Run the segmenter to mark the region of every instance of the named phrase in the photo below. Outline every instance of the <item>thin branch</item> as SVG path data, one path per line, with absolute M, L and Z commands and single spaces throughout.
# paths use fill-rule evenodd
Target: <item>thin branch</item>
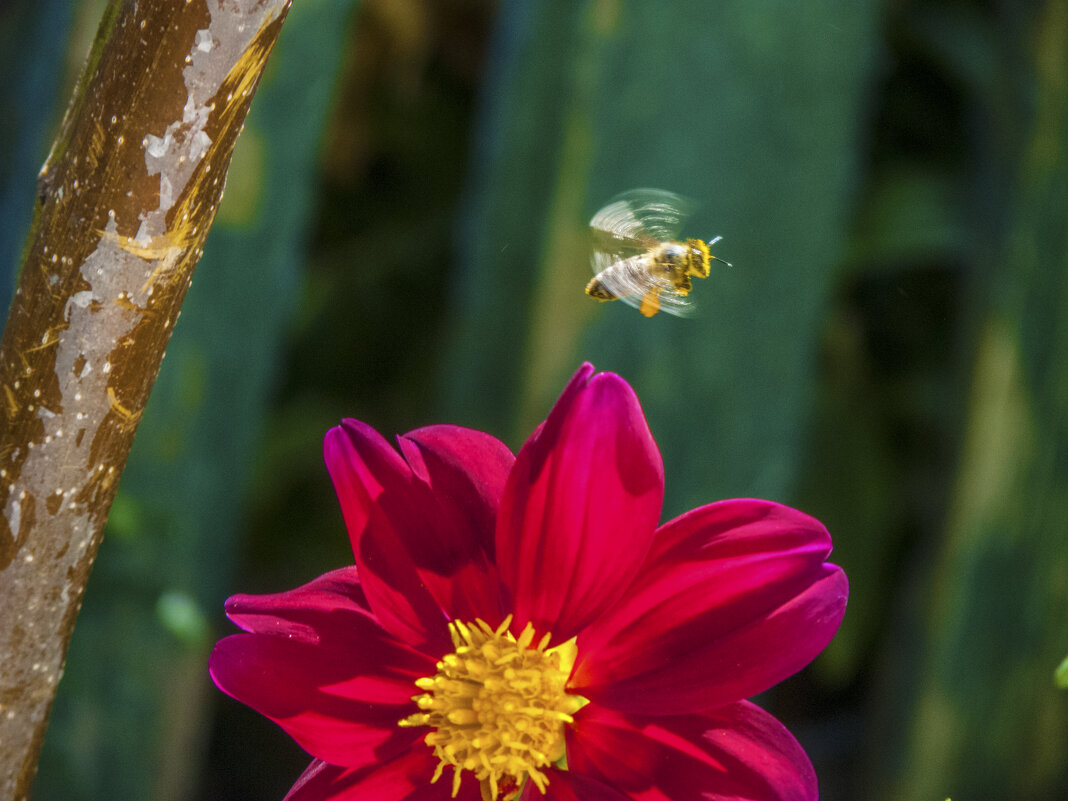
M 112 0 L 59 136 L 39 179 L 38 208 L 0 349 L 0 798 L 27 798 L 56 687 L 90 569 L 133 437 L 220 199 L 232 149 L 291 0 L 157 0 L 148 4 Z

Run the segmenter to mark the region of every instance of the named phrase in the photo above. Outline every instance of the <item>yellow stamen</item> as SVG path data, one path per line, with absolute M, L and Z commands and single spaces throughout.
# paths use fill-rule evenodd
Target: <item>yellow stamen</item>
M 535 631 L 529 622 L 517 638 L 508 631 L 513 616 L 509 616 L 495 629 L 477 618 L 472 625 L 457 620 L 449 624 L 455 651 L 440 659 L 435 676 L 419 678 L 415 683 L 423 693 L 413 697 L 420 711 L 399 722 L 402 727 L 431 726 L 424 739 L 439 761 L 431 781 L 437 782 L 447 765 L 454 767 L 452 797 L 458 794 L 463 770 L 471 771 L 480 782 L 483 801 L 496 801 L 502 793 L 511 798 L 528 778 L 543 794 L 549 780 L 543 769 L 564 757 L 564 726 L 574 721 L 572 715 L 587 703 L 586 699 L 567 692 L 566 685 L 577 654 L 575 638 L 550 650 L 551 635 L 546 632 L 534 646 Z

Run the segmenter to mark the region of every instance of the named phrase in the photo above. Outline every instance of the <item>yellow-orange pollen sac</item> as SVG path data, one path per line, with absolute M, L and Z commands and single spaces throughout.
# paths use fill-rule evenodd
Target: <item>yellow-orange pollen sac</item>
M 543 794 L 549 779 L 543 769 L 565 756 L 564 728 L 587 700 L 566 691 L 566 684 L 576 656 L 575 638 L 549 650 L 550 634 L 546 634 L 534 645 L 535 632 L 529 622 L 517 638 L 507 631 L 513 617 L 509 616 L 495 630 L 479 618 L 471 625 L 456 620 L 449 624 L 455 650 L 437 663 L 437 673 L 414 682 L 424 693 L 412 697 L 421 711 L 398 722 L 401 727 L 431 726 L 424 740 L 440 761 L 431 780 L 435 783 L 449 764 L 454 767 L 452 796 L 458 795 L 463 770 L 470 771 L 480 781 L 482 797 L 487 801 L 515 795 L 528 777 Z

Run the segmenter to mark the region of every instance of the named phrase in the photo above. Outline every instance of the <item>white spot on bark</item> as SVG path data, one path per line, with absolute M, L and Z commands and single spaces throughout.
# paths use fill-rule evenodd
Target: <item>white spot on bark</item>
M 83 309 L 87 308 L 94 298 L 92 290 L 83 290 L 73 294 L 70 299 L 65 317 L 69 320 L 70 314 L 70 304 Z
M 159 198 L 160 208 L 165 208 L 169 209 L 173 204 L 174 200 L 171 183 L 170 179 L 165 175 L 161 175 L 160 182 L 160 187 Z
M 163 131 L 148 132 L 143 140 L 146 168 L 149 175 L 160 175 L 159 207 L 153 211 L 142 212 L 135 240 L 140 245 L 166 233 L 166 214 L 185 190 L 197 167 L 213 143 L 206 130 L 214 106 L 213 99 L 233 67 L 249 47 L 259 29 L 281 14 L 288 4 L 279 0 L 267 3 L 262 0 L 207 0 L 210 22 L 207 28 L 196 31 L 192 47 L 185 57 L 187 65 L 182 71 L 187 94 L 180 118 L 168 124 Z
M 190 158 L 198 160 L 206 153 L 211 144 L 211 138 L 203 131 L 198 131 L 194 134 L 190 152 Z
M 143 143 L 146 149 L 146 155 L 156 159 L 160 159 L 164 157 L 172 144 L 174 140 L 169 128 L 163 138 L 149 134 L 144 137 Z

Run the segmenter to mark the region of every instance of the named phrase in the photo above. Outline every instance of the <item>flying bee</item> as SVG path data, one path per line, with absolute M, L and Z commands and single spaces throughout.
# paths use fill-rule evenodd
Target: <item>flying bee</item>
M 649 318 L 661 310 L 677 315 L 685 315 L 694 307 L 688 297 L 692 288 L 691 277 L 708 278 L 712 259 L 730 264 L 710 253 L 710 247 L 720 240 L 719 235 L 707 242 L 697 239 L 677 240 L 678 233 L 688 213 L 689 203 L 683 198 L 666 190 L 636 189 L 619 195 L 594 215 L 590 223 L 595 239 L 592 261 L 594 276 L 586 286 L 586 294 L 600 301 L 622 300 Z

